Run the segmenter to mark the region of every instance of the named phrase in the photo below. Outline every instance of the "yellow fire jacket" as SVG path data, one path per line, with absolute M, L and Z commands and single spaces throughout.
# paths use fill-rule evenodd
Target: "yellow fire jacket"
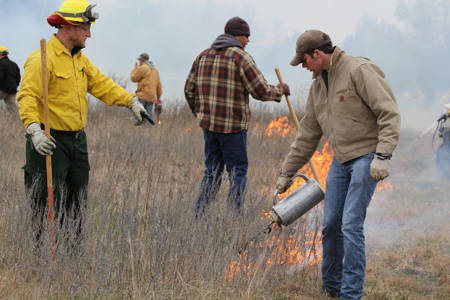
M 130 106 L 133 94 L 128 92 L 104 75 L 79 51 L 72 56 L 54 34 L 47 44 L 48 95 L 50 128 L 63 131 L 77 131 L 82 129 L 86 126 L 88 106 L 87 92 L 109 105 Z M 29 56 L 24 66 L 24 76 L 17 97 L 19 113 L 25 128 L 34 122 L 40 124 L 44 122 L 43 105 L 42 69 L 40 52 L 38 49 Z

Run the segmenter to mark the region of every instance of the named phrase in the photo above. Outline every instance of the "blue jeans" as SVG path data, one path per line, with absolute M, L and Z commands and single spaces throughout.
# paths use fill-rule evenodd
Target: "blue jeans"
M 370 177 L 370 164 L 375 154 L 371 153 L 342 164 L 334 158 L 326 182 L 326 192 L 324 204 L 324 215 L 322 236 L 323 250 L 322 273 L 322 289 L 333 296 L 340 295 L 341 299 L 362 299 L 366 260 L 365 253 L 364 223 L 366 215 L 366 211 L 377 184 Z
M 227 199 L 228 203 L 239 213 L 243 202 L 243 196 L 246 185 L 248 164 L 246 144 L 247 138 L 247 131 L 243 130 L 237 133 L 231 133 L 227 134 L 214 132 L 203 129 L 204 138 L 205 164 L 205 169 L 203 178 L 200 186 L 200 190 L 196 205 L 196 211 L 197 215 L 204 213 L 205 206 L 215 199 L 221 185 L 223 172 L 225 165 L 229 176 L 230 188 Z
M 143 105 L 147 112 L 150 117 L 152 117 L 152 111 L 154 103 L 152 102 L 148 102 L 143 100 L 139 98 L 138 97 L 139 102 Z

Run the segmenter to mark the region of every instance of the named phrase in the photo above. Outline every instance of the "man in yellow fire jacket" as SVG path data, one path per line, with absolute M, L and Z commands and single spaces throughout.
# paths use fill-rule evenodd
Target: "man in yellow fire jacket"
M 66 0 L 46 21 L 58 30 L 47 43 L 47 68 L 50 138 L 45 135 L 44 128 L 42 75 L 41 56 L 39 50 L 32 53 L 25 62 L 23 80 L 17 97 L 19 113 L 27 133 L 25 174 L 25 187 L 32 210 L 32 222 L 34 239 L 38 242 L 41 238 L 44 217 L 47 201 L 45 155 L 52 155 L 52 166 L 55 191 L 55 199 L 54 203 L 56 223 L 71 240 L 70 245 L 76 245 L 81 234 L 83 209 L 86 208 L 89 167 L 86 135 L 84 131 L 87 119 L 88 103 L 86 94 L 89 93 L 109 105 L 116 105 L 130 108 L 139 122 L 143 122 L 141 113 L 146 111 L 133 94 L 128 92 L 101 73 L 81 51 L 87 38 L 91 37 L 90 26 L 98 18 L 98 14 L 92 11 L 93 6 L 87 0 Z

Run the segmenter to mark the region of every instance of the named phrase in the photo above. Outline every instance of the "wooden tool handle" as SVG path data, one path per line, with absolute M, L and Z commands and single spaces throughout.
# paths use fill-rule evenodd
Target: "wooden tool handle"
M 289 95 L 285 95 L 286 101 L 288 105 L 291 116 L 293 120 L 295 126 L 298 131 L 299 126 L 299 122 L 292 105 L 289 99 Z M 275 69 L 275 71 L 277 76 L 280 83 L 283 83 L 282 76 L 277 66 Z
M 42 76 L 43 98 L 44 124 L 46 137 L 50 138 L 49 114 L 48 99 L 48 84 L 47 61 L 46 40 L 41 38 L 40 43 L 41 56 Z M 53 260 L 55 249 L 54 215 L 53 210 L 53 193 L 52 176 L 52 172 L 51 155 L 46 155 L 46 166 L 48 201 L 49 217 L 51 237 L 51 255 Z
M 292 105 L 289 99 L 289 95 L 285 95 L 286 101 L 288 105 L 291 116 L 294 122 L 294 124 L 296 128 L 296 130 L 299 130 L 299 122 Z M 314 162 L 310 160 L 309 163 L 313 173 L 315 180 L 321 185 L 322 185 L 316 168 Z M 283 82 L 281 74 L 277 66 L 275 69 L 275 71 L 277 76 L 280 83 L 282 84 Z

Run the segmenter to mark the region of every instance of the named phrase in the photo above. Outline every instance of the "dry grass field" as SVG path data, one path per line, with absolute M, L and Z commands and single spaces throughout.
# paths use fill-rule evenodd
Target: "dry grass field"
M 264 133 L 271 120 L 282 116 L 255 107 L 248 135 L 249 168 L 246 198 L 242 215 L 236 215 L 226 205 L 227 180 L 225 180 L 217 201 L 208 208 L 206 218 L 194 219 L 194 205 L 203 171 L 203 136 L 185 104 L 165 106 L 161 125 L 136 127 L 128 109 L 99 105 L 89 111 L 87 131 L 91 168 L 84 237 L 77 253 L 70 255 L 59 246 L 53 260 L 50 259 L 48 233 L 45 237 L 47 247 L 37 254 L 33 250 L 31 239 L 31 212 L 25 197 L 23 185 L 24 145 L 24 131 L 20 121 L 9 116 L 5 109 L 0 109 L 0 274 L 0 299 L 323 299 L 320 289 L 320 234 L 321 206 L 287 228 L 260 235 L 242 254 L 238 252 L 245 242 L 269 222 L 264 213 L 270 209 L 278 170 L 293 138 L 291 131 L 284 137 L 275 132 L 270 137 Z M 429 135 L 417 141 L 418 132 L 404 131 L 392 162 L 392 173 L 384 190 L 377 191 L 369 208 L 366 230 L 368 260 L 364 299 L 449 299 L 450 237 L 449 180 L 442 180 L 436 173 Z

